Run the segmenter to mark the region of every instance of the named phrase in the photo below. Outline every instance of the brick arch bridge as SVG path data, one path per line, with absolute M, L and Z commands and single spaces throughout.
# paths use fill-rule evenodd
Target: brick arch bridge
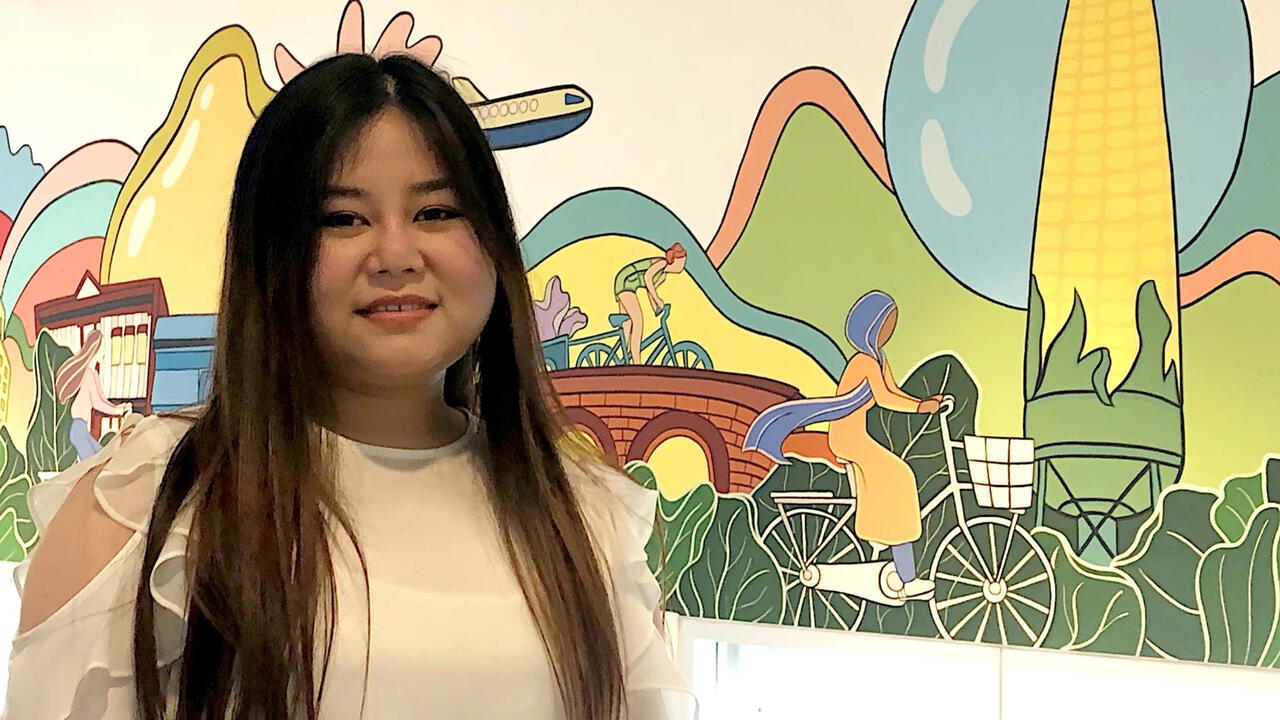
M 741 448 L 747 429 L 761 411 L 780 402 L 801 397 L 796 387 L 770 379 L 711 370 L 630 365 L 613 367 L 568 369 L 552 372 L 553 383 L 573 422 L 595 440 L 605 453 L 623 463 L 635 460 L 646 460 L 662 442 L 676 436 L 689 437 L 702 448 L 707 459 L 709 478 L 718 492 L 751 492 L 774 466 L 768 458 L 756 452 L 743 452 Z

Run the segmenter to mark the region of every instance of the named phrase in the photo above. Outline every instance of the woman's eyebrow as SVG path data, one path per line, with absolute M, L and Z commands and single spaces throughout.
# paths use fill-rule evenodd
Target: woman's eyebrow
M 416 183 L 410 186 L 410 191 L 419 194 L 425 194 L 447 189 L 452 189 L 452 182 L 447 178 L 443 177 Z
M 408 188 L 412 194 L 424 194 L 452 188 L 452 182 L 447 178 L 438 178 L 422 181 L 412 184 Z M 334 185 L 326 188 L 325 199 L 339 197 L 362 198 L 368 194 L 362 189 L 357 187 Z

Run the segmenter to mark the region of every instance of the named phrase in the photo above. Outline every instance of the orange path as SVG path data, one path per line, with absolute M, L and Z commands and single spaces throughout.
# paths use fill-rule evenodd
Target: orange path
M 752 129 L 719 228 L 707 248 L 707 254 L 714 267 L 720 267 L 736 245 L 753 210 L 774 152 L 789 118 L 802 106 L 811 105 L 821 108 L 834 119 L 868 165 L 889 191 L 893 191 L 883 144 L 857 101 L 838 76 L 823 68 L 810 67 L 799 70 L 782 79 L 769 93 L 762 105 Z M 1180 277 L 1180 298 L 1182 307 L 1189 306 L 1234 279 L 1248 273 L 1262 274 L 1280 283 L 1280 237 L 1266 230 L 1256 230 L 1247 234 L 1200 269 Z
M 884 147 L 859 104 L 838 76 L 823 68 L 804 68 L 787 76 L 774 87 L 764 101 L 751 131 L 720 226 L 706 251 L 714 267 L 720 267 L 741 236 L 752 212 L 774 152 L 788 120 L 803 105 L 813 105 L 822 109 L 834 119 L 872 170 L 887 188 L 892 191 Z
M 1238 277 L 1251 273 L 1257 273 L 1268 277 L 1280 284 L 1280 237 L 1266 230 L 1255 230 L 1242 237 L 1201 268 L 1180 277 L 1179 290 L 1181 305 L 1187 307 Z

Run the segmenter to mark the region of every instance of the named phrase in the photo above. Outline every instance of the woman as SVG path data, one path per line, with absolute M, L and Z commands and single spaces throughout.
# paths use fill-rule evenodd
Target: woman
M 115 416 L 125 416 L 132 408 L 130 403 L 113 404 L 104 393 L 98 373 L 93 366 L 101 346 L 102 334 L 97 328 L 90 330 L 80 350 L 64 362 L 55 375 L 54 386 L 55 396 L 60 404 L 70 403 L 70 414 L 72 418 L 70 430 L 70 440 L 79 460 L 83 460 L 101 451 L 102 447 L 91 433 L 92 411 Z
M 10 665 L 8 708 L 12 718 L 133 718 L 255 718 L 618 718 L 667 718 L 663 703 L 686 691 L 654 623 L 659 589 L 644 560 L 657 497 L 573 442 L 540 360 L 530 298 L 504 184 L 480 126 L 449 83 L 412 58 L 342 55 L 319 62 L 292 79 L 265 107 L 246 140 L 233 187 L 210 396 L 188 412 L 129 420 L 104 452 L 30 492 L 32 512 L 43 538 L 34 556 L 14 571 L 24 605 Z
M 916 575 L 913 544 L 921 535 L 920 507 L 913 470 L 900 458 L 876 442 L 867 432 L 867 414 L 873 406 L 904 413 L 932 413 L 938 410 L 945 397 L 936 396 L 921 400 L 904 393 L 897 385 L 883 349 L 896 328 L 898 313 L 893 299 L 877 289 L 862 296 L 851 309 L 846 322 L 846 336 L 855 349 L 842 374 L 835 397 L 807 399 L 780 404 L 764 411 L 748 430 L 743 449 L 757 449 L 780 464 L 790 464 L 782 456 L 782 442 L 793 430 L 816 423 L 829 422 L 828 447 L 845 467 L 858 500 L 854 531 L 862 540 L 892 549 L 893 566 L 886 565 L 880 577 L 881 592 L 891 601 L 924 600 L 931 598 L 935 584 Z
M 679 243 L 675 243 L 660 257 L 645 258 L 631 263 L 621 269 L 615 276 L 614 293 L 621 313 L 629 317 L 621 326 L 627 341 L 631 363 L 642 364 L 641 349 L 644 336 L 644 321 L 638 293 L 641 289 L 645 290 L 654 314 L 659 313 L 666 303 L 658 296 L 657 288 L 668 275 L 682 273 L 688 252 Z

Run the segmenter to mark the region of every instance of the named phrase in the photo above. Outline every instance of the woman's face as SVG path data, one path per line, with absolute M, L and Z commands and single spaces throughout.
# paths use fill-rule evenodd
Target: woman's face
M 881 328 L 877 340 L 877 345 L 882 348 L 893 335 L 898 319 L 898 312 L 896 308 L 889 311 Z
M 311 310 L 323 347 L 336 362 L 337 382 L 351 388 L 395 388 L 433 382 L 477 340 L 494 304 L 496 284 L 495 268 L 462 211 L 444 167 L 421 133 L 400 110 L 388 110 L 375 117 L 354 140 L 330 181 L 319 230 L 317 261 L 311 280 Z

